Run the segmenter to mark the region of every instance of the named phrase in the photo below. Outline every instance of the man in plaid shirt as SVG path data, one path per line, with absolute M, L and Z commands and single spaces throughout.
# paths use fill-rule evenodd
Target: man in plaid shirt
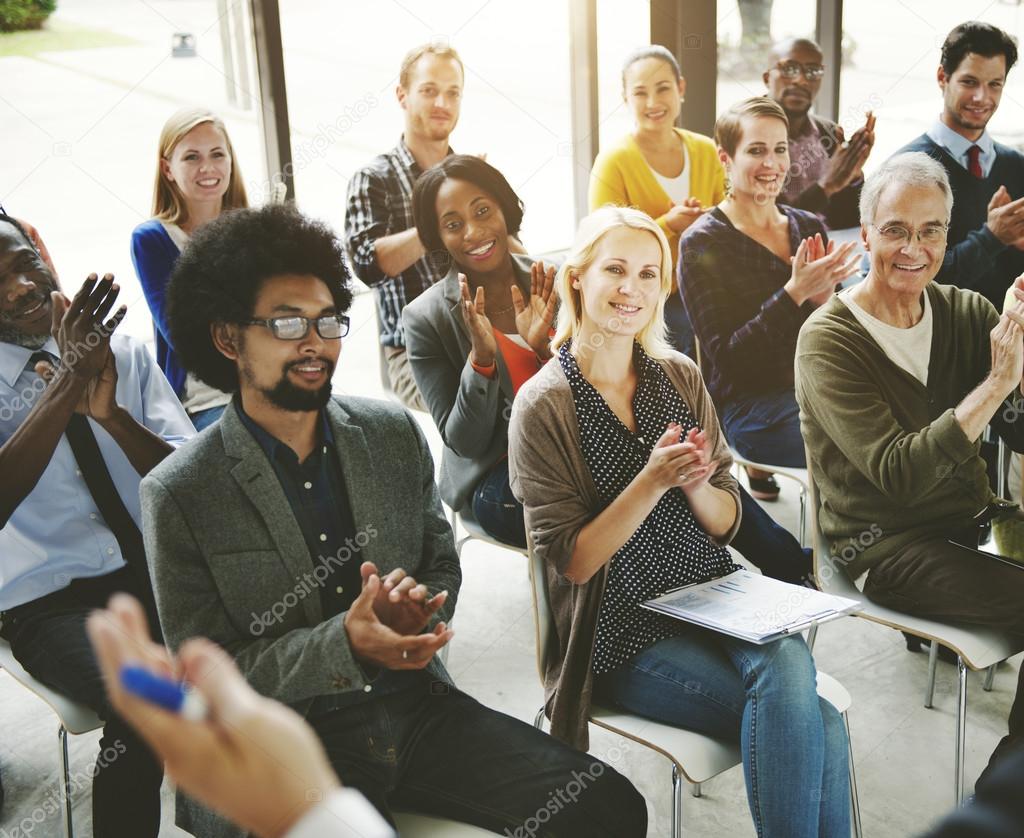
M 415 384 L 406 353 L 401 317 L 403 307 L 448 272 L 448 253 L 427 253 L 413 224 L 412 195 L 414 184 L 420 174 L 452 153 L 448 140 L 458 121 L 464 80 L 463 63 L 453 48 L 437 44 L 427 44 L 411 49 L 402 62 L 396 97 L 405 113 L 403 135 L 396 147 L 379 156 L 353 176 L 349 184 L 345 222 L 346 243 L 357 277 L 376 290 L 380 325 L 380 341 L 384 345 L 392 388 L 406 407 L 426 411 Z

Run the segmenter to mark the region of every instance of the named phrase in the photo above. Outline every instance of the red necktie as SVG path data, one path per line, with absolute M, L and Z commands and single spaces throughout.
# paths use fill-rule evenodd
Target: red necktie
M 968 170 L 973 176 L 979 179 L 983 178 L 983 172 L 980 163 L 980 156 L 981 150 L 978 145 L 973 145 L 967 150 L 968 164 Z

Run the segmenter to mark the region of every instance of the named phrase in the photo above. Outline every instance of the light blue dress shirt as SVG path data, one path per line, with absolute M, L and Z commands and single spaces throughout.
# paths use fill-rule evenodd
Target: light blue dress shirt
M 28 602 L 67 586 L 73 578 L 101 576 L 125 565 L 115 537 L 103 520 L 78 467 L 66 436 L 62 436 L 50 461 L 36 485 L 0 530 L 0 611 Z M 117 400 L 135 419 L 169 443 L 177 447 L 195 434 L 194 428 L 159 367 L 143 344 L 127 336 L 115 335 L 110 338 L 118 373 Z M 0 341 L 0 445 L 6 443 L 27 416 L 45 385 L 29 364 L 32 350 Z M 129 513 L 142 530 L 139 485 L 142 479 L 114 439 L 94 421 L 89 421 L 111 477 Z M 43 349 L 59 356 L 57 344 L 51 337 Z
M 984 177 L 988 177 L 995 160 L 994 140 L 985 130 L 976 142 L 970 141 L 944 124 L 940 119 L 928 130 L 927 135 L 934 142 L 946 150 L 965 169 L 969 169 L 967 151 L 973 145 L 978 145 L 980 149 L 979 161 Z

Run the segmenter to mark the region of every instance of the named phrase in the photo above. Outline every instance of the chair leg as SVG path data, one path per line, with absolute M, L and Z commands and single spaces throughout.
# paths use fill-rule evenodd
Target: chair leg
M 800 506 L 799 519 L 799 542 L 801 547 L 807 547 L 806 517 L 807 495 L 807 491 L 802 485 L 799 494 L 799 502 Z
M 967 668 L 962 658 L 958 656 L 958 683 L 957 716 L 955 759 L 955 805 L 958 807 L 962 805 L 965 785 L 964 770 L 966 723 L 967 680 Z
M 542 705 L 535 717 L 534 722 L 534 727 L 539 730 L 543 730 L 544 723 L 545 719 L 545 707 Z
M 702 794 L 702 787 L 700 783 L 694 783 L 691 787 L 691 793 L 692 797 L 697 798 L 701 798 Z
M 66 838 L 74 838 L 74 832 L 72 814 L 72 806 L 70 789 L 69 760 L 67 738 L 67 732 L 63 724 L 59 725 L 58 732 L 58 740 L 60 752 L 61 768 L 61 799 L 65 820 L 64 826 Z
M 987 669 L 983 687 L 985 692 L 992 692 L 994 679 L 996 672 L 997 664 L 993 664 Z
M 933 706 L 933 701 L 938 655 L 939 644 L 933 640 L 930 647 L 929 657 L 928 680 L 927 682 L 924 706 L 929 709 Z
M 813 623 L 808 630 L 808 634 L 806 640 L 806 644 L 809 651 L 813 653 L 815 643 L 818 630 L 818 623 Z
M 671 834 L 672 838 L 682 838 L 682 820 L 683 778 L 677 766 L 673 762 L 672 771 L 672 784 L 673 788 L 671 822 Z
M 862 829 L 859 805 L 859 798 L 855 770 L 854 759 L 848 713 L 844 711 L 842 715 L 846 729 L 848 742 L 849 760 L 849 773 L 852 816 L 854 832 L 854 838 L 862 838 Z

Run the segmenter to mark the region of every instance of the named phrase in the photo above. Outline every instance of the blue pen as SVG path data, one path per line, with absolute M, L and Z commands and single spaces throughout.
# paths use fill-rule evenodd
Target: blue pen
M 184 718 L 191 721 L 202 721 L 208 716 L 208 705 L 199 693 L 189 688 L 183 683 L 157 675 L 140 666 L 125 665 L 120 669 L 120 680 L 124 689 L 131 694 L 171 712 L 180 714 Z

